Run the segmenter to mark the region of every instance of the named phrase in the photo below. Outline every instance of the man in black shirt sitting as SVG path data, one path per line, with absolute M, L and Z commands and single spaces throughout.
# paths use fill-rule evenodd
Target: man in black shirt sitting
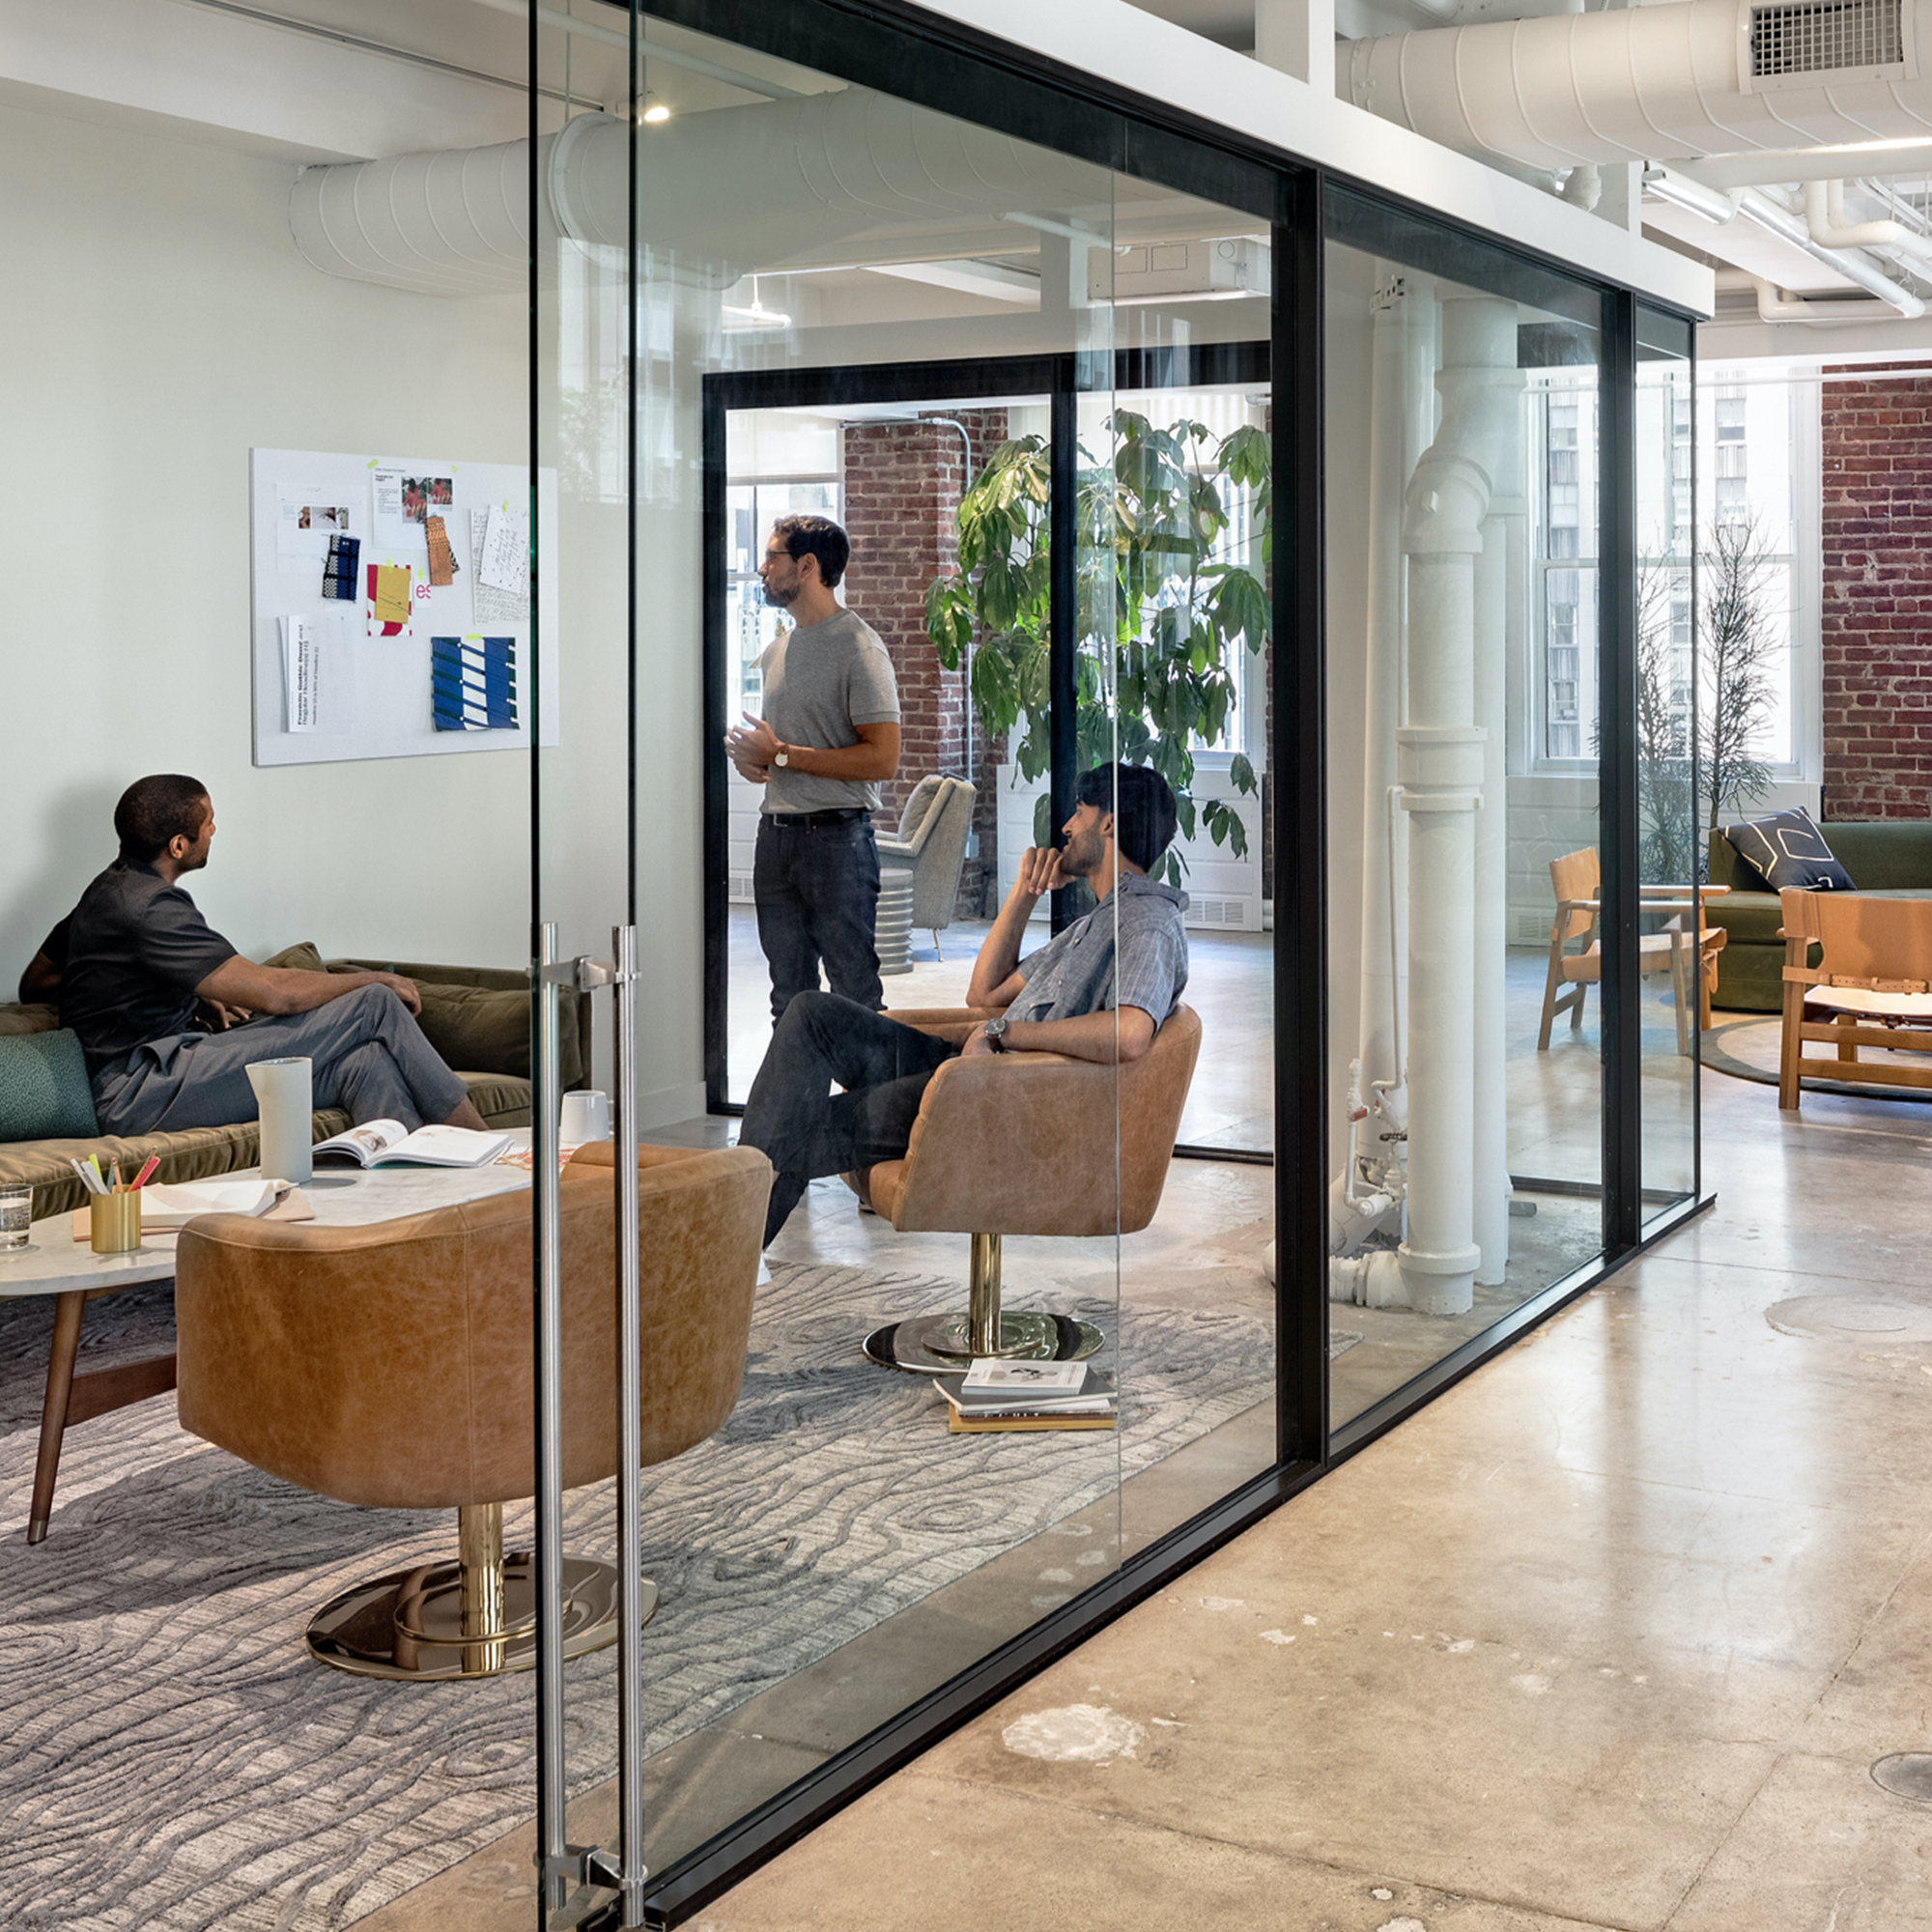
M 429 1122 L 484 1127 L 464 1083 L 430 1047 L 413 1016 L 421 1005 L 412 980 L 386 972 L 322 973 L 256 965 L 210 928 L 178 880 L 206 865 L 215 823 L 207 788 L 185 775 L 156 775 L 139 781 L 123 795 L 113 814 L 121 857 L 88 886 L 74 911 L 54 929 L 21 979 L 21 999 L 52 998 L 85 1050 L 99 1124 L 106 1133 L 128 1136 L 229 1124 L 253 1119 L 259 1110 L 245 1069 L 255 1062 L 294 1055 L 312 1059 L 315 1106 L 347 1110 L 355 1122 L 393 1118 L 412 1129 Z

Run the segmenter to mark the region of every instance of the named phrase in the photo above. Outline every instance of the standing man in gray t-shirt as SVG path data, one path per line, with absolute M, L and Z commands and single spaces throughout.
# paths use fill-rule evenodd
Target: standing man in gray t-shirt
M 885 1005 L 874 934 L 880 866 L 869 815 L 879 803 L 879 785 L 897 772 L 900 712 L 892 663 L 878 636 L 834 596 L 850 554 L 845 532 L 827 518 L 798 514 L 776 523 L 759 572 L 766 601 L 791 614 L 795 628 L 773 642 L 761 660 L 765 715 L 726 734 L 726 749 L 740 775 L 766 787 L 754 853 L 753 889 L 760 941 L 770 966 L 774 1021 L 799 992 L 818 989 L 821 960 L 832 992 L 875 1011 Z

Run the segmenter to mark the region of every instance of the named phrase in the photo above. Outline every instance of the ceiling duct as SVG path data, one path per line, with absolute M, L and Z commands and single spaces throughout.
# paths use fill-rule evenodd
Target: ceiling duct
M 1792 0 L 1769 7 L 1747 0 L 1674 0 L 1665 4 L 1438 29 L 1342 43 L 1338 49 L 1338 89 L 1345 99 L 1450 147 L 1538 169 L 1566 169 L 1592 162 L 1660 161 L 1923 137 L 1932 133 L 1932 89 L 1921 79 L 1917 55 L 1918 14 L 1932 0 Z
M 638 240 L 684 277 L 723 289 L 747 274 L 838 263 L 863 267 L 869 253 L 899 263 L 923 253 L 952 262 L 1033 244 L 1041 227 L 1104 247 L 1112 198 L 1108 171 L 868 90 L 850 89 L 677 117 L 640 134 L 653 189 L 637 197 Z M 291 228 L 303 256 L 325 272 L 443 297 L 526 289 L 529 143 L 520 141 L 470 150 L 307 168 L 298 177 L 291 200 Z M 586 113 L 537 144 L 540 217 L 546 231 L 596 245 L 627 243 L 632 128 L 626 120 Z

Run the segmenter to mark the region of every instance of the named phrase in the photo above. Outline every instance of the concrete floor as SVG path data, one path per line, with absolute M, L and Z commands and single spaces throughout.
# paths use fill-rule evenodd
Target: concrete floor
M 1806 1097 L 1801 1117 L 1779 1116 L 1774 1091 L 1707 1073 L 1704 1149 L 1717 1208 L 790 1851 L 699 1917 L 701 1932 L 899 1928 L 964 1917 L 1008 1932 L 1071 1932 L 1184 1918 L 1225 1932 L 1543 1932 L 1589 1926 L 1699 1932 L 1863 1932 L 1932 1924 L 1932 1807 L 1887 1794 L 1868 1769 L 1883 1753 L 1932 1750 L 1932 1283 L 1924 1261 L 1932 1206 L 1922 1179 L 1932 1129 L 1918 1110 L 1874 1098 Z M 1104 1762 L 1021 1754 L 1025 1719 L 1083 1706 L 1112 1715 L 1057 1720 L 1132 1746 Z M 1767 1312 L 1804 1295 L 1829 1298 L 1797 1323 Z

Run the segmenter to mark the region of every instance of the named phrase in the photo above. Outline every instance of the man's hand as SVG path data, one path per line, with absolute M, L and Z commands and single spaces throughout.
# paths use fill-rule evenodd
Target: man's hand
M 969 1034 L 961 1045 L 961 1059 L 997 1055 L 999 1051 L 986 1036 L 983 1023 Z
M 728 755 L 742 770 L 746 765 L 769 768 L 781 745 L 764 720 L 744 713 L 743 725 L 726 733 L 725 742 Z
M 408 978 L 394 974 L 378 972 L 368 976 L 374 982 L 387 986 L 396 993 L 408 1010 L 413 1015 L 419 1015 L 421 1010 L 421 999 L 414 981 Z
M 254 1015 L 249 1009 L 215 1000 L 203 999 L 200 1003 L 199 1017 L 209 1032 L 217 1033 L 250 1020 Z
M 1013 892 L 1033 900 L 1071 883 L 1071 878 L 1061 871 L 1059 849 L 1049 848 L 1029 848 L 1021 856 Z

